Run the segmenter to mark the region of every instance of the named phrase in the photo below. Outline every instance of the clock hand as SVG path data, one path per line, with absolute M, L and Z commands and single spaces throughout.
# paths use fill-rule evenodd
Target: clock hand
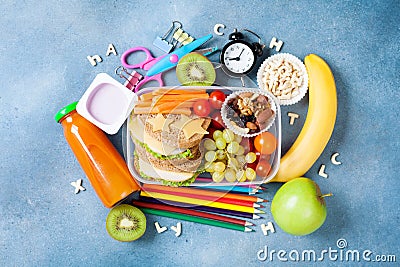
M 241 52 L 237 58 L 237 62 L 239 60 L 241 56 L 245 49 L 243 48 Z
M 243 48 L 239 55 L 239 56 L 232 58 L 225 58 L 231 60 L 239 61 L 241 56 L 245 49 Z

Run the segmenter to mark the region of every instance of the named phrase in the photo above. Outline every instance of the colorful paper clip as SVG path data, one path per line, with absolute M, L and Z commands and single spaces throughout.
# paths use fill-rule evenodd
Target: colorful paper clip
M 195 38 L 182 29 L 182 23 L 178 21 L 173 21 L 171 26 L 165 34 L 161 37 L 158 36 L 153 42 L 153 45 L 159 48 L 163 51 L 167 53 L 169 53 L 174 49 L 177 47 L 180 47 L 188 44 L 195 40 Z
M 143 75 L 142 75 L 134 70 L 133 69 L 131 73 L 129 73 L 127 69 L 122 66 L 120 66 L 115 69 L 115 74 L 122 78 L 126 80 L 124 84 L 124 86 L 128 88 L 129 90 L 134 91 L 134 90 L 139 82 L 144 78 Z
M 171 52 L 173 50 L 174 46 L 172 43 L 172 38 L 171 34 L 174 35 L 177 30 L 181 29 L 182 25 L 179 21 L 173 21 L 171 26 L 165 34 L 161 37 L 157 36 L 155 40 L 153 41 L 153 45 L 157 47 L 163 51 L 167 53 Z M 171 36 L 169 39 L 169 41 L 168 42 L 168 37 Z

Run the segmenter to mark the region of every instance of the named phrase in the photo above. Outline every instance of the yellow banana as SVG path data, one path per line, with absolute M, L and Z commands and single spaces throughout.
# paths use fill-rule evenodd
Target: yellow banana
M 330 138 L 334 128 L 337 110 L 337 99 L 335 81 L 332 73 L 326 62 L 321 58 L 314 54 L 309 54 L 304 60 L 309 78 L 309 106 L 307 116 L 303 127 L 299 135 L 293 145 L 281 159 L 279 170 L 271 182 L 286 182 L 297 177 L 303 176 L 312 166 L 322 153 Z

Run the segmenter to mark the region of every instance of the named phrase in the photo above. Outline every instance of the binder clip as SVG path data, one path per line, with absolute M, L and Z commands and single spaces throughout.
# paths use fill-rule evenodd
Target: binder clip
M 182 46 L 190 43 L 195 40 L 194 39 L 192 36 L 191 36 L 181 28 L 178 28 L 173 35 L 173 45 L 174 49 L 176 47 L 179 42 L 181 47 Z
M 153 41 L 153 45 L 157 47 L 163 51 L 167 53 L 171 52 L 172 49 L 173 51 L 174 46 L 172 43 L 172 37 L 170 42 L 166 39 L 171 35 L 171 32 L 173 36 L 175 34 L 177 30 L 181 29 L 182 25 L 179 21 L 173 21 L 171 26 L 165 34 L 161 37 L 157 36 L 155 40 Z
M 122 66 L 120 66 L 115 69 L 115 74 L 119 76 L 121 78 L 125 79 L 125 81 L 124 86 L 129 89 L 129 90 L 134 91 L 137 85 L 144 77 L 139 73 L 134 70 L 130 73 L 127 70 L 127 69 Z

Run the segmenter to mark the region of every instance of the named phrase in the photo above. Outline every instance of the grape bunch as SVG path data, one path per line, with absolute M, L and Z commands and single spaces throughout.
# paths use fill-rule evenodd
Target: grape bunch
M 205 139 L 203 145 L 205 149 L 204 159 L 205 157 L 205 170 L 212 175 L 212 180 L 218 183 L 223 181 L 224 179 L 229 182 L 239 182 L 252 181 L 256 179 L 256 174 L 255 170 L 249 167 L 246 167 L 247 163 L 251 163 L 255 162 L 257 158 L 255 152 L 248 152 L 245 156 L 245 148 L 241 145 L 242 137 L 234 133 L 228 129 L 224 129 L 223 131 L 219 130 L 214 131 L 213 135 L 213 139 Z

